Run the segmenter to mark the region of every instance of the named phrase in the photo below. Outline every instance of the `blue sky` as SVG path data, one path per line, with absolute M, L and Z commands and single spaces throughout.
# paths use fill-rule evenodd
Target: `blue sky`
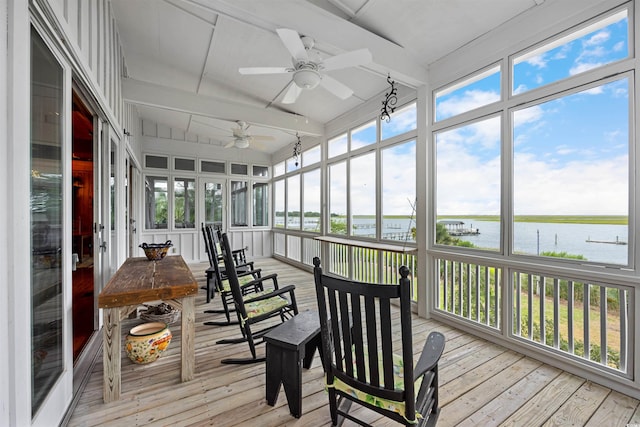
M 514 183 L 514 214 L 609 214 L 626 215 L 628 211 L 629 81 L 621 75 L 617 80 L 597 83 L 551 100 L 512 110 Z M 501 116 L 497 115 L 442 132 L 436 135 L 438 179 L 438 214 L 499 214 L 500 200 L 501 130 Z M 526 52 L 514 59 L 513 96 L 628 57 L 626 11 L 564 37 L 552 41 L 547 46 Z M 500 69 L 493 66 L 469 84 L 436 94 L 436 119 L 441 120 L 500 100 Z

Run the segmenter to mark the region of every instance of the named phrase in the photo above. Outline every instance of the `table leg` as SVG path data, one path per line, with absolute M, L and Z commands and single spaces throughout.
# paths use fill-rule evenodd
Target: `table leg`
M 299 419 L 301 415 L 302 399 L 302 360 L 304 357 L 304 345 L 299 351 L 291 350 L 284 350 L 282 353 L 282 366 L 287 368 L 282 370 L 282 381 L 291 415 Z
M 266 390 L 266 397 L 267 403 L 271 406 L 275 406 L 282 382 L 282 349 L 270 343 L 266 343 L 266 382 L 265 386 Z
M 194 378 L 195 370 L 195 296 L 187 296 L 181 299 L 182 312 L 181 315 L 181 364 L 181 380 L 184 382 L 192 380 Z
M 103 399 L 105 403 L 115 401 L 120 398 L 121 388 L 121 339 L 120 308 L 106 308 L 104 312 L 103 339 Z

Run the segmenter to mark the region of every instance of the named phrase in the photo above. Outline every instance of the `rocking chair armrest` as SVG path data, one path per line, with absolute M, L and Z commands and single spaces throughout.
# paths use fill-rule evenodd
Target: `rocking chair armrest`
M 443 334 L 439 332 L 431 332 L 428 336 L 419 359 L 414 368 L 414 381 L 432 369 L 436 366 L 443 352 L 445 344 L 445 338 Z
M 244 263 L 236 264 L 236 269 L 237 269 L 249 266 L 252 271 L 254 268 L 254 261 Z
M 276 290 L 279 289 L 278 283 L 277 280 L 277 273 L 274 273 L 259 277 L 250 282 L 249 282 L 245 285 L 250 285 L 261 284 L 266 281 L 268 280 L 272 280 L 274 289 Z
M 282 288 L 276 289 L 271 292 L 254 297 L 244 299 L 244 304 L 268 299 L 287 293 L 293 294 L 293 292 L 295 289 L 295 285 L 287 285 Z
M 237 272 L 237 276 L 239 277 L 243 277 L 249 275 L 257 275 L 259 279 L 261 276 L 261 270 L 260 268 L 258 269 L 252 269 L 247 271 Z

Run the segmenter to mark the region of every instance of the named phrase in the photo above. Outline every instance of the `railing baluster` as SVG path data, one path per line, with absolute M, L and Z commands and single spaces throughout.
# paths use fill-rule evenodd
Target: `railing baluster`
M 501 295 L 500 288 L 501 273 L 499 269 L 495 268 L 493 269 L 494 273 L 494 308 L 495 320 L 493 326 L 497 328 L 500 322 L 500 316 L 501 310 L 499 310 L 499 303 Z
M 528 274 L 528 315 L 527 313 L 528 321 L 528 338 L 532 340 L 533 334 L 533 276 L 530 274 Z
M 553 306 L 553 311 L 554 321 L 553 319 L 554 329 L 553 344 L 554 348 L 559 348 L 560 344 L 560 297 L 559 280 L 556 278 L 554 278 L 553 287 L 554 285 Z
M 517 335 L 522 335 L 522 329 L 521 322 L 522 324 L 521 301 L 521 273 L 515 273 L 515 284 L 516 290 L 515 288 L 516 307 L 515 312 L 516 310 L 516 315 L 515 319 L 516 323 L 515 327 L 515 331 Z
M 600 359 L 602 364 L 607 365 L 608 354 L 607 349 L 607 288 L 604 286 L 600 286 L 600 351 L 601 349 Z
M 472 317 L 471 302 L 471 265 L 468 263 L 466 263 L 466 298 L 466 317 L 470 319 Z
M 546 278 L 543 276 L 539 276 L 539 310 L 540 332 L 540 341 L 542 344 L 546 344 L 546 333 L 545 312 L 545 308 Z
M 567 281 L 567 293 L 568 307 L 567 305 L 568 313 L 568 352 L 575 355 L 574 336 L 574 281 Z
M 626 372 L 627 370 L 627 351 L 628 347 L 627 338 L 628 325 L 627 298 L 627 291 L 620 289 L 618 291 L 619 314 L 619 318 L 620 340 L 620 369 Z
M 590 337 L 589 333 L 590 327 L 590 285 L 586 283 L 583 283 L 583 325 L 584 337 L 583 335 L 584 343 L 584 357 L 590 361 Z
M 481 282 L 480 278 L 481 276 L 480 269 L 480 265 L 476 265 L 475 281 L 476 299 L 475 303 L 476 313 L 476 321 L 480 323 L 480 317 L 481 305 L 480 301 L 481 287 Z
M 457 265 L 458 269 L 458 305 L 459 315 L 463 317 L 463 291 L 464 287 L 463 278 L 463 272 L 462 263 L 458 261 Z
M 490 319 L 491 315 L 490 308 L 490 300 L 491 302 L 490 293 L 490 267 L 486 266 L 484 267 L 485 279 L 484 293 L 485 295 L 485 324 L 488 325 L 490 324 Z

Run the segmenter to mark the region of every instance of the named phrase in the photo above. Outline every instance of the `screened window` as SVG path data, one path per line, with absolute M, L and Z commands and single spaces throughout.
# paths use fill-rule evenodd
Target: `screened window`
M 286 160 L 286 171 L 289 172 L 295 171 L 300 169 L 300 159 L 297 159 L 293 157 L 292 157 Z
M 628 23 L 627 10 L 625 9 L 543 45 L 513 58 L 513 94 L 519 94 L 598 67 L 629 57 L 628 38 Z
M 437 218 L 435 244 L 472 247 L 481 249 L 496 250 L 500 248 L 501 158 L 501 117 L 493 117 L 435 134 L 436 152 L 436 210 Z
M 218 173 L 222 174 L 226 173 L 226 166 L 224 162 L 219 162 L 201 160 L 201 172 L 212 173 Z
M 385 148 L 382 152 L 382 235 L 382 239 L 408 241 L 415 241 L 416 233 L 415 212 L 414 208 L 416 201 L 416 172 L 415 168 L 416 146 L 415 140 Z
M 626 265 L 628 261 L 628 225 L 630 172 L 629 167 L 629 114 L 630 108 L 629 79 L 623 78 L 513 112 L 514 214 L 514 253 L 521 254 L 575 258 L 591 261 Z M 564 221 L 549 221 L 563 216 Z
M 376 156 L 374 152 L 368 154 L 352 158 L 350 164 L 350 184 L 351 222 L 354 236 L 363 237 L 375 238 L 377 222 L 376 213 L 376 182 L 375 173 L 371 173 L 376 170 Z
M 248 165 L 244 164 L 231 163 L 231 172 L 232 174 L 241 175 L 248 175 Z
M 195 228 L 195 179 L 187 178 L 175 178 L 174 183 L 174 224 L 175 228 L 180 229 L 186 228 L 191 229 Z
M 285 200 L 286 196 L 285 191 L 285 182 L 283 179 L 274 182 L 274 210 L 275 214 L 274 222 L 275 222 L 274 226 L 277 228 L 284 228 L 285 224 Z
M 303 197 L 303 231 L 320 232 L 321 216 L 321 174 L 320 169 L 316 169 L 305 173 L 302 176 L 304 188 Z
M 253 226 L 267 226 L 268 224 L 269 200 L 268 183 L 264 182 L 253 182 Z
M 168 229 L 168 179 L 165 177 L 151 176 L 147 176 L 145 180 L 145 209 L 146 217 L 145 223 L 146 229 Z
M 279 176 L 284 174 L 285 172 L 285 162 L 280 162 L 274 166 L 274 176 Z
M 224 192 L 222 183 L 206 182 L 204 186 L 205 222 L 208 225 L 212 225 L 218 229 L 222 229 L 223 223 Z
M 387 121 L 385 120 L 381 121 L 381 139 L 383 140 L 411 131 L 417 129 L 417 118 L 416 103 L 414 102 L 406 106 L 396 110 L 391 116 L 391 120 Z
M 164 169 L 168 169 L 168 158 L 164 156 L 145 155 L 145 167 L 148 168 Z
M 189 171 L 195 171 L 195 160 L 193 159 L 175 158 L 174 161 L 174 170 Z
M 318 145 L 302 152 L 302 166 L 308 166 L 317 163 L 321 161 L 321 147 L 322 146 Z
M 231 226 L 248 226 L 248 185 L 246 181 L 231 181 Z
M 501 74 L 499 65 L 476 74 L 457 83 L 447 87 L 435 93 L 435 121 L 443 120 L 501 100 L 500 84 Z
M 300 229 L 300 175 L 296 174 L 287 178 L 287 222 L 286 228 L 293 229 Z
M 328 157 L 331 158 L 347 152 L 348 148 L 348 143 L 347 134 L 345 133 L 328 141 Z
M 347 234 L 347 188 L 346 161 L 335 164 L 329 166 L 329 193 L 330 233 L 339 234 Z
M 268 173 L 269 169 L 267 166 L 260 166 L 254 165 L 252 168 L 253 176 L 258 177 L 268 177 Z
M 351 131 L 351 150 L 355 150 L 359 148 L 373 144 L 377 142 L 377 128 L 376 121 L 374 120 Z

